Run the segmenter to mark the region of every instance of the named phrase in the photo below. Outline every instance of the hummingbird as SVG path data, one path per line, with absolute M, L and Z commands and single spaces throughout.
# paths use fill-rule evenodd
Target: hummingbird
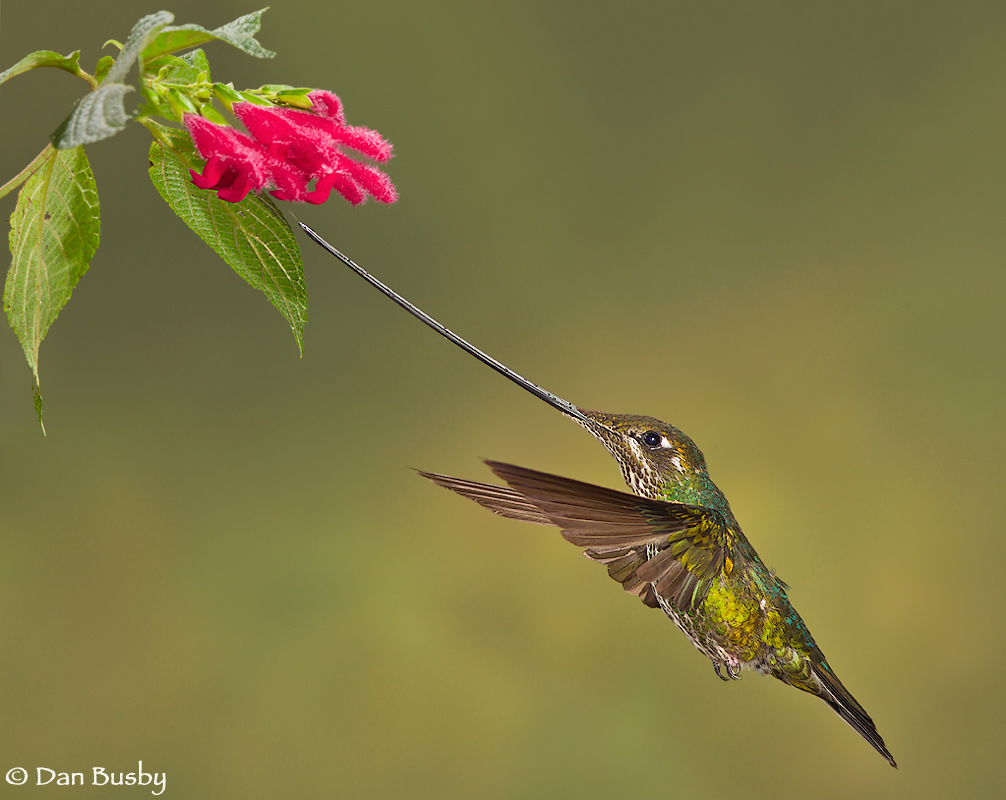
M 586 557 L 605 566 L 610 577 L 649 608 L 660 609 L 711 662 L 716 675 L 725 681 L 739 680 L 744 669 L 767 675 L 822 699 L 896 769 L 897 765 L 868 713 L 840 681 L 787 596 L 787 585 L 766 566 L 742 531 L 724 494 L 711 479 L 703 454 L 687 434 L 654 417 L 605 413 L 583 409 L 536 385 L 455 334 L 337 250 L 304 223 L 298 223 L 313 240 L 380 291 L 457 346 L 572 419 L 600 441 L 617 462 L 630 493 L 496 461 L 485 462 L 505 485 L 483 483 L 420 470 L 418 474 L 506 518 L 558 527 L 564 539 L 583 550 Z

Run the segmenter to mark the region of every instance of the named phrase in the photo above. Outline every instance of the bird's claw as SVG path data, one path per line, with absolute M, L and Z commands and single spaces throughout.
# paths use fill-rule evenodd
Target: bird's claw
M 739 680 L 741 676 L 741 667 L 739 662 L 724 662 L 714 661 L 713 664 L 716 675 L 723 681 L 735 680 Z M 720 668 L 725 666 L 727 674 L 723 675 Z

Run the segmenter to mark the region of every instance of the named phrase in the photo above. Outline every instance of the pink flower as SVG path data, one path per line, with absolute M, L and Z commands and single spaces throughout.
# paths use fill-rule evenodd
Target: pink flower
M 229 127 L 215 124 L 195 114 L 184 116 L 184 121 L 196 147 L 207 162 L 201 175 L 190 169 L 193 183 L 199 188 L 216 190 L 221 199 L 230 202 L 239 202 L 250 192 L 263 188 L 269 177 L 262 148 L 250 138 Z
M 193 115 L 185 116 L 185 123 L 199 152 L 208 161 L 201 175 L 192 170 L 193 182 L 199 187 L 217 190 L 220 199 L 237 203 L 250 192 L 273 186 L 271 193 L 276 199 L 320 204 L 327 200 L 333 188 L 354 205 L 364 201 L 368 195 L 386 203 L 396 202 L 397 193 L 388 176 L 380 170 L 352 158 L 345 150 L 351 149 L 382 164 L 391 157 L 391 146 L 377 131 L 347 125 L 339 98 L 332 93 L 318 90 L 307 95 L 312 102 L 312 111 L 289 108 L 260 106 L 246 102 L 234 103 L 232 110 L 249 132 L 250 136 Z M 314 189 L 307 189 L 313 179 Z

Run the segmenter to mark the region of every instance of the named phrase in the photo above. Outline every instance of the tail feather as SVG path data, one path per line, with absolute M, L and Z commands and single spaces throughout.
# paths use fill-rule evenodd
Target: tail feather
M 845 721 L 879 752 L 893 767 L 897 768 L 897 763 L 887 748 L 874 723 L 870 716 L 848 691 L 837 677 L 829 668 L 815 665 L 812 670 L 819 683 L 819 691 L 815 692 Z

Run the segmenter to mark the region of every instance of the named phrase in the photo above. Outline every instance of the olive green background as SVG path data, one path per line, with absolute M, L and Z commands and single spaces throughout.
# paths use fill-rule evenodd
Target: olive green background
M 31 404 L 30 373 L 12 331 L 0 338 L 0 770 L 129 771 L 167 772 L 167 797 L 577 798 L 812 795 L 822 798 L 936 798 L 1004 793 L 1004 517 L 1006 6 L 992 3 L 352 2 L 275 2 L 258 38 L 279 57 L 261 62 L 220 44 L 207 47 L 215 78 L 248 87 L 273 82 L 329 88 L 342 96 L 351 123 L 377 128 L 394 143 L 399 204 L 297 208 L 303 220 L 431 313 L 531 379 L 584 407 L 663 417 L 695 438 L 760 555 L 792 585 L 791 596 L 843 681 L 870 712 L 902 768 L 893 770 L 821 702 L 756 674 L 726 685 L 663 616 L 640 605 L 551 530 L 502 520 L 415 477 L 412 467 L 489 480 L 485 456 L 620 487 L 613 460 L 577 426 L 448 345 L 302 238 L 311 306 L 303 360 L 282 317 L 196 238 L 159 198 L 146 176 L 148 135 L 139 125 L 89 148 L 102 203 L 102 246 L 40 350 L 47 438 L 41 437 Z M 152 5 L 4 2 L 0 54 L 3 68 L 35 49 L 80 50 L 87 68 Z M 86 86 L 63 72 L 37 69 L 2 86 L 2 183 L 32 158 Z M 232 2 L 174 2 L 176 22 L 218 26 L 256 7 Z M 4 797 L 64 797 L 67 789 L 1 786 Z M 72 797 L 147 796 L 147 789 L 86 787 Z

